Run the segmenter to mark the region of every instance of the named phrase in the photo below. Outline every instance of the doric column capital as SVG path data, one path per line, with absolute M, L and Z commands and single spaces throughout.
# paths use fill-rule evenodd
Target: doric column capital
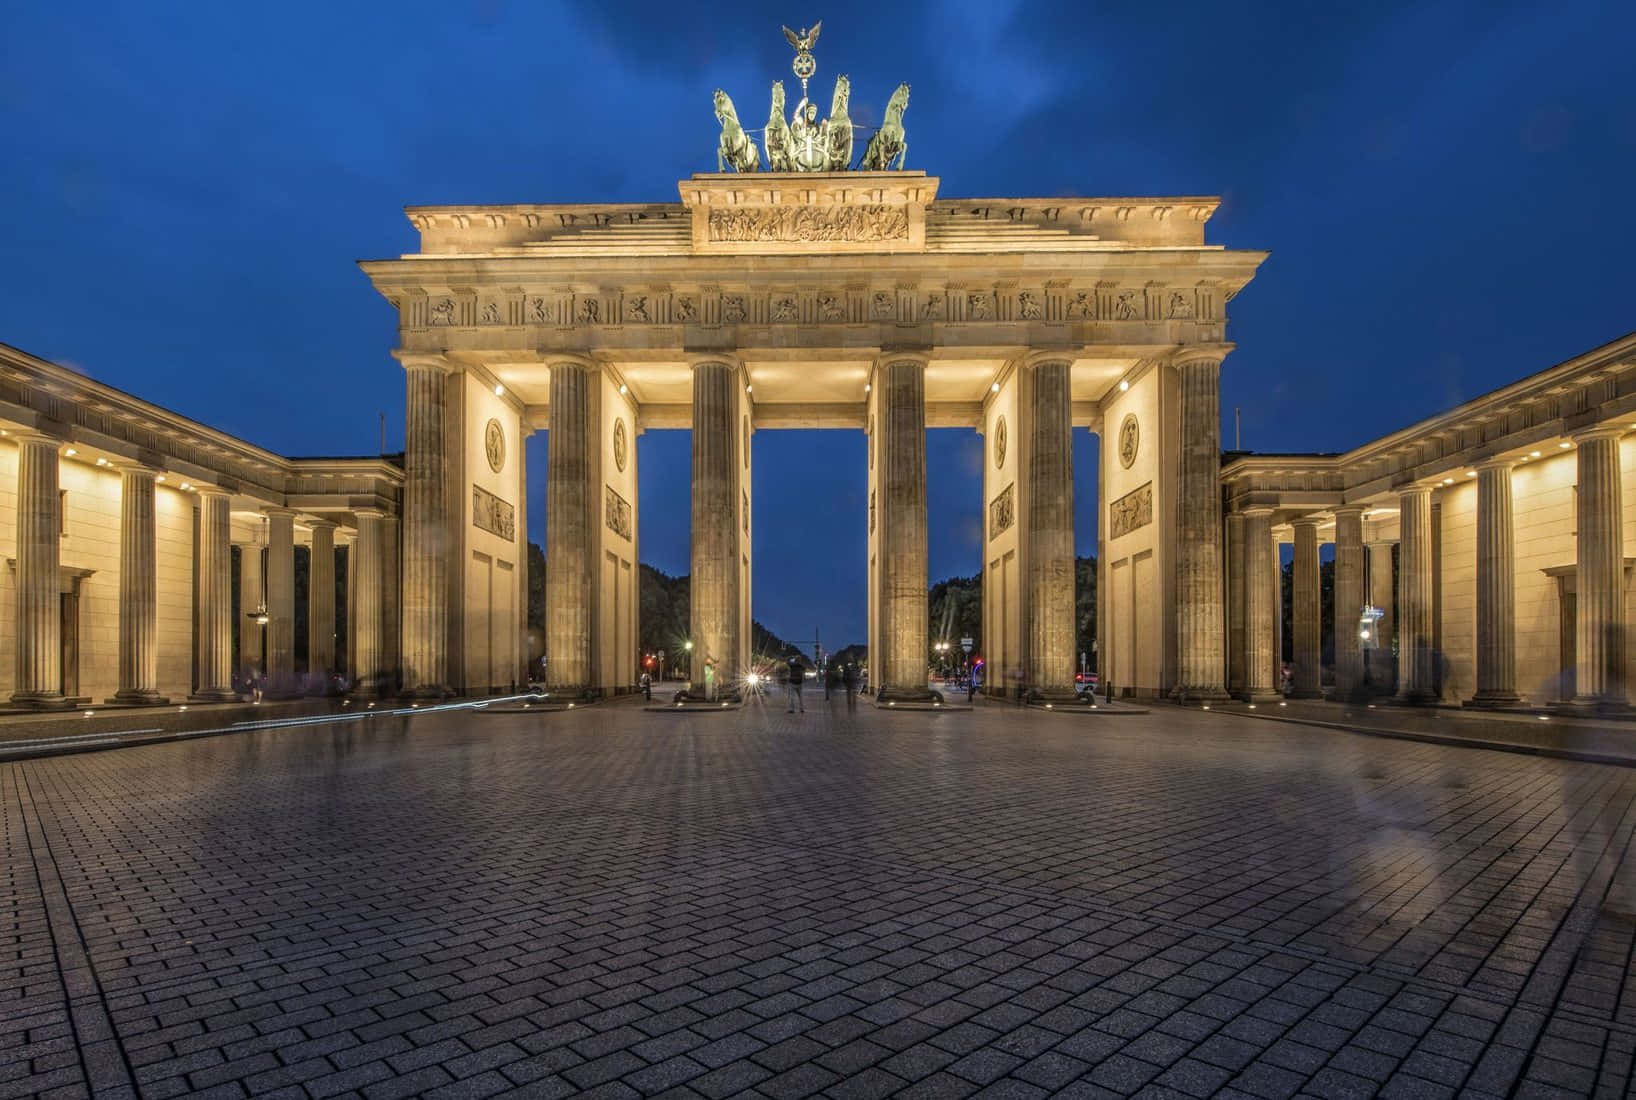
M 1429 498 L 1434 487 L 1426 485 L 1405 485 L 1398 490 L 1400 501 L 1411 498 Z
M 1292 528 L 1309 527 L 1315 530 L 1324 523 L 1322 517 L 1313 515 L 1307 515 L 1294 518 L 1290 521 Z
M 1050 365 L 1059 365 L 1070 366 L 1074 357 L 1073 353 L 1067 349 L 1033 349 L 1024 353 L 1021 359 L 1022 365 L 1027 368 L 1033 368 Z
M 1510 471 L 1518 464 L 1517 459 L 1508 457 L 1491 457 L 1476 464 L 1474 468 L 1480 473 L 1487 471 Z
M 724 366 L 739 371 L 743 366 L 742 361 L 737 354 L 723 351 L 701 351 L 687 353 L 686 358 L 689 368 L 695 370 L 701 367 Z
M 1219 367 L 1225 358 L 1235 346 L 1230 343 L 1213 343 L 1209 344 L 1183 345 L 1172 354 L 1170 361 L 1173 366 L 1178 367 L 1195 363 L 1205 363 Z
M 1249 505 L 1238 510 L 1238 513 L 1248 518 L 1264 519 L 1268 519 L 1277 512 L 1275 508 L 1269 505 Z
M 262 514 L 270 518 L 288 518 L 292 519 L 298 514 L 295 510 L 287 507 L 279 506 L 268 506 L 261 509 Z
M 406 369 L 433 370 L 446 374 L 458 373 L 462 368 L 442 353 L 410 351 L 403 349 L 395 349 L 391 353 L 402 365 Z
M 907 365 L 923 368 L 929 366 L 930 356 L 926 351 L 911 349 L 900 349 L 896 350 L 884 350 L 875 358 L 875 365 L 878 369 L 892 366 Z
M 1335 506 L 1332 510 L 1335 517 L 1338 521 L 1343 515 L 1350 516 L 1355 516 L 1361 519 L 1367 507 L 1360 503 L 1349 503 Z
M 1601 425 L 1572 433 L 1570 438 L 1576 445 L 1601 440 L 1617 440 L 1627 433 L 1623 427 L 1615 425 Z
M 354 508 L 353 511 L 354 516 L 361 520 L 366 517 L 372 519 L 380 519 L 385 517 L 386 513 L 384 509 L 372 507 Z
M 201 499 L 209 497 L 230 497 L 231 493 L 225 489 L 216 486 L 195 484 L 191 488 Z
M 312 531 L 327 530 L 333 531 L 338 527 L 337 523 L 331 520 L 314 517 L 307 524 Z
M 554 352 L 545 357 L 545 363 L 548 369 L 554 369 L 558 367 L 572 367 L 586 369 L 597 369 L 600 365 L 589 356 L 584 354 L 563 352 Z

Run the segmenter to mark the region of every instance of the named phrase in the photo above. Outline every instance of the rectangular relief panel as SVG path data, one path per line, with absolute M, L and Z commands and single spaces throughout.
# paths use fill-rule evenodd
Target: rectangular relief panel
M 515 509 L 513 505 L 479 486 L 472 485 L 472 513 L 474 526 L 507 541 L 515 541 Z

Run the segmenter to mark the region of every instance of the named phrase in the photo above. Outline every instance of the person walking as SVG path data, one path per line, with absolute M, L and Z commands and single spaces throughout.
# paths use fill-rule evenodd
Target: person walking
M 651 702 L 652 677 L 648 672 L 644 671 L 641 676 L 640 681 L 640 685 L 646 700 Z
M 795 713 L 797 709 L 804 714 L 804 702 L 802 696 L 802 689 L 804 677 L 804 668 L 800 661 L 797 657 L 791 656 L 788 661 L 787 666 L 788 713 Z
M 846 705 L 848 712 L 854 712 L 856 708 L 856 694 L 858 686 L 858 670 L 855 663 L 847 662 L 842 672 L 842 680 L 846 697 Z

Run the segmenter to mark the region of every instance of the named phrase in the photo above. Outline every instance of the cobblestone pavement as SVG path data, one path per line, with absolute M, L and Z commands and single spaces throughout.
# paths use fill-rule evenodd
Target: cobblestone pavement
M 1635 1039 L 1636 769 L 1379 739 L 1168 707 L 1118 720 L 991 708 L 944 714 L 826 714 L 820 691 L 804 716 L 786 717 L 781 704 L 716 715 L 663 715 L 615 705 L 547 715 L 449 713 L 232 736 L 0 765 L 4 905 L 11 937 L 0 1001 L 0 1095 L 483 1097 L 494 1094 L 865 1096 L 1047 1095 L 1629 1095 Z

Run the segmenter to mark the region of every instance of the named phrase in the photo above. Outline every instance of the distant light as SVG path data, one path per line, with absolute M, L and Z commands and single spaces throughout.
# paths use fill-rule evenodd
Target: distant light
M 97 460 L 96 465 L 100 466 L 104 466 L 108 465 L 107 459 L 103 457 L 99 457 Z
M 998 393 L 1000 390 L 1000 384 L 996 381 L 991 384 L 991 393 Z
M 1442 483 L 1445 485 L 1452 485 L 1454 480 L 1453 478 L 1445 478 Z
M 180 484 L 180 489 L 185 491 L 191 489 L 191 485 L 187 481 Z
M 95 711 L 88 710 L 83 712 L 83 717 L 88 718 L 93 717 Z
M 1367 629 L 1362 629 L 1360 632 L 1360 639 L 1367 640 L 1371 637 L 1370 631 Z
M 574 709 L 575 703 L 569 701 L 567 709 Z
M 157 482 L 163 484 L 166 480 L 165 475 L 158 475 L 156 479 Z
M 865 390 L 866 395 L 871 390 L 872 384 L 866 381 Z
M 759 673 L 751 672 L 746 675 L 747 683 L 753 686 L 759 683 L 760 679 Z
M 1571 449 L 1572 445 L 1570 442 L 1563 442 L 1559 443 L 1559 448 L 1563 450 Z
M 1549 721 L 1549 715 L 1539 715 L 1539 721 Z
M 618 394 L 624 395 L 628 393 L 628 389 L 626 385 L 622 383 L 619 387 Z
M 496 384 L 494 390 L 495 396 L 503 396 L 505 392 L 505 387 L 501 384 Z
M 1209 704 L 1204 704 L 1202 709 L 1207 711 L 1211 709 Z
M 1256 704 L 1255 703 L 1248 704 L 1248 709 L 1256 709 Z
M 1537 450 L 1530 452 L 1530 457 L 1537 458 L 1541 457 L 1541 452 Z
M 893 701 L 889 701 L 888 706 L 891 707 L 895 707 L 895 700 Z
M 1473 470 L 1467 471 L 1465 476 L 1468 478 L 1477 477 L 1477 471 Z
M 74 447 L 69 447 L 65 449 L 65 454 L 70 457 L 77 455 L 77 451 Z
M 179 711 L 186 711 L 188 708 L 188 706 L 184 704 L 179 707 Z
M 1128 391 L 1129 387 L 1129 384 L 1127 380 L 1121 380 L 1119 383 L 1119 388 L 1121 392 Z
M 1046 703 L 1045 709 L 1054 709 L 1054 705 L 1050 703 Z
M 1279 704 L 1280 707 L 1285 707 L 1287 706 L 1287 702 L 1281 701 Z
M 751 393 L 753 390 L 753 385 L 747 383 L 745 389 L 745 393 Z

